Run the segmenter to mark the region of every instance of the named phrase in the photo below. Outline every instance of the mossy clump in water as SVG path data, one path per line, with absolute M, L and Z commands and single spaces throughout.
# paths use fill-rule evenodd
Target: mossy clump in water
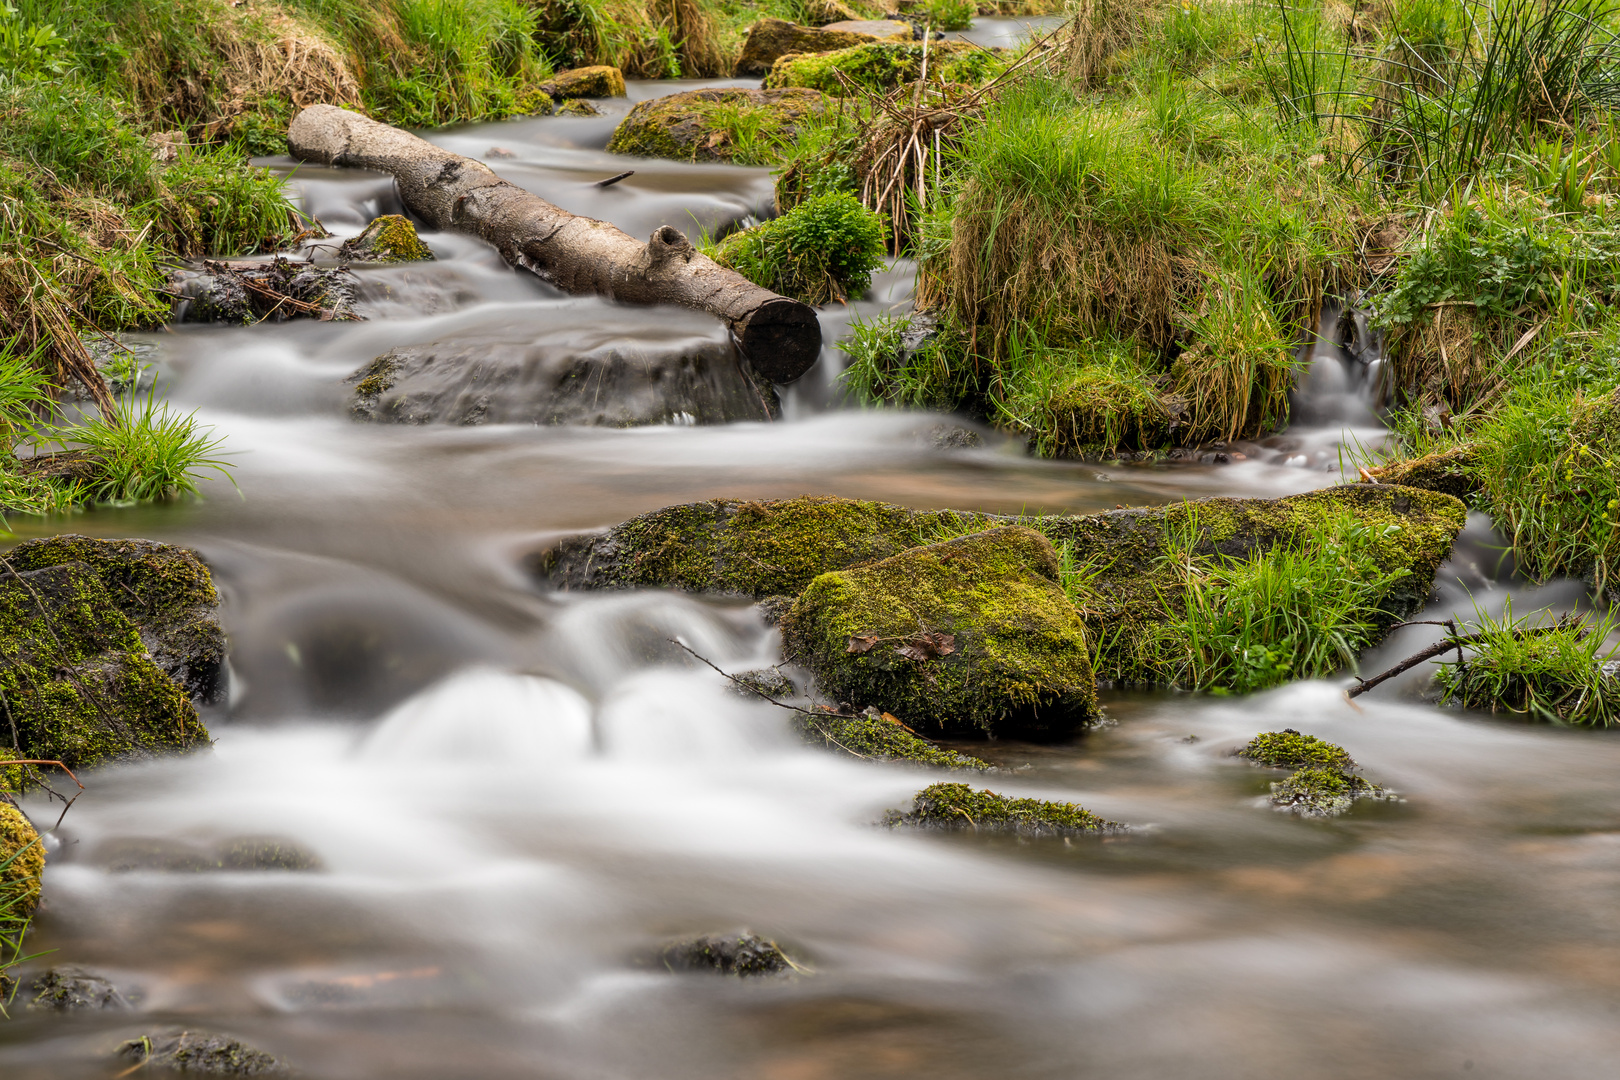
M 891 708 L 920 727 L 947 732 L 1058 736 L 1089 725 L 1099 716 L 1083 623 L 1059 584 L 1059 560 L 1049 541 L 1028 527 L 1008 526 L 911 549 L 877 563 L 822 575 L 803 590 L 781 626 L 786 657 L 812 671 L 823 693 L 840 701 Z
M 1124 831 L 1128 827 L 1100 817 L 1076 804 L 1028 798 L 1007 797 L 987 790 L 976 791 L 964 783 L 939 783 L 917 792 L 910 811 L 889 811 L 883 823 L 890 827 L 908 827 L 947 830 L 966 830 L 1002 832 L 1031 837 L 1082 835 Z
M 750 229 L 730 234 L 707 252 L 716 261 L 766 289 L 815 305 L 862 297 L 870 287 L 872 273 L 887 262 L 884 220 L 848 193 L 834 192 L 811 198 L 780 216 Z
M 339 259 L 343 261 L 389 263 L 434 260 L 435 254 L 420 238 L 411 222 L 401 215 L 382 215 L 371 221 L 362 233 L 343 242 L 338 253 Z
M 613 153 L 687 161 L 718 161 L 742 164 L 770 164 L 778 158 L 780 146 L 793 144 L 800 124 L 825 111 L 826 103 L 821 93 L 806 89 L 759 89 L 717 87 L 672 94 L 638 103 L 616 128 L 606 149 Z
M 939 769 L 986 771 L 992 768 L 987 762 L 942 748 L 916 734 L 891 715 L 869 707 L 863 714 L 851 716 L 828 712 L 798 712 L 793 720 L 795 728 L 803 742 L 858 758 L 883 762 L 913 763 Z
M 1356 774 L 1329 767 L 1301 768 L 1284 780 L 1271 785 L 1271 802 L 1276 806 L 1302 816 L 1317 817 L 1337 816 L 1347 812 L 1358 799 L 1392 800 L 1394 795 Z
M 993 521 L 985 515 L 947 511 L 917 511 L 888 504 L 826 496 L 807 496 L 766 502 L 721 500 L 668 507 L 630 520 L 604 533 L 567 538 L 534 558 L 532 568 L 552 586 L 565 589 L 668 588 L 762 598 L 795 595 L 819 574 L 891 556 L 934 537 L 972 532 Z
M 1290 728 L 1279 732 L 1260 733 L 1236 753 L 1256 764 L 1267 767 L 1295 769 L 1313 767 L 1347 770 L 1355 768 L 1355 762 L 1343 748 L 1310 735 L 1304 735 Z
M 0 738 L 10 738 L 15 756 L 59 760 L 73 768 L 194 748 L 209 740 L 187 690 L 202 698 L 216 691 L 224 641 L 213 615 L 214 592 L 207 572 L 190 552 L 142 541 L 100 541 L 80 536 L 28 543 L 9 553 L 7 560 L 16 572 L 0 575 L 0 682 L 8 708 L 8 727 L 0 730 Z
M 882 91 L 918 80 L 922 75 L 924 44 L 916 42 L 875 41 L 826 53 L 784 55 L 774 62 L 764 84 L 768 88 L 804 87 L 837 96 L 850 92 L 846 80 L 869 90 Z M 995 53 L 964 42 L 939 41 L 928 44 L 928 73 L 931 81 L 976 85 L 993 77 L 1003 70 L 1006 62 Z
M 292 1073 L 288 1066 L 271 1055 L 229 1037 L 193 1031 L 173 1031 L 149 1035 L 127 1041 L 118 1048 L 117 1056 L 137 1068 L 166 1069 L 181 1072 L 226 1076 L 286 1076 Z
M 671 972 L 705 972 L 743 977 L 778 975 L 795 969 L 793 963 L 776 943 L 757 935 L 744 931 L 739 933 L 706 935 L 675 941 L 663 947 L 658 954 L 658 962 Z
M 6 920 L 27 916 L 37 907 L 45 863 L 45 852 L 38 833 L 23 812 L 8 801 L 0 800 L 0 926 Z

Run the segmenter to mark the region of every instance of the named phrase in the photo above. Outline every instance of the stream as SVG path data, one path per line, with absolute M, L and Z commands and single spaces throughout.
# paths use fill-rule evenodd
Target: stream
M 1063 745 L 961 744 L 1007 770 L 986 779 L 998 792 L 1072 800 L 1138 830 L 1085 842 L 904 834 L 872 827 L 933 775 L 837 758 L 796 743 L 780 710 L 741 698 L 667 642 L 676 635 L 729 671 L 774 662 L 776 639 L 745 604 L 671 593 L 547 594 L 522 562 L 549 538 L 688 500 L 835 494 L 930 508 L 1079 513 L 1217 494 L 1273 497 L 1335 483 L 1341 445 L 1380 438 L 1357 357 L 1318 347 L 1294 429 L 1214 463 L 1132 467 L 1035 460 L 993 431 L 971 448 L 939 448 L 936 416 L 844 406 L 833 383 L 849 321 L 909 309 L 911 267 L 881 273 L 869 299 L 822 315 L 827 349 L 772 422 L 630 428 L 363 424 L 348 418 L 346 376 L 390 348 L 455 338 L 587 348 L 718 332 L 693 314 L 561 296 L 466 236 L 428 234 L 438 262 L 358 269 L 369 322 L 178 328 L 143 336 L 166 393 L 225 438 L 236 483 L 208 480 L 205 501 L 96 511 L 15 530 L 147 537 L 197 548 L 213 568 L 233 649 L 230 700 L 206 712 L 213 751 L 98 771 L 55 834 L 33 946 L 131 987 L 140 1012 L 20 1017 L 0 1026 L 0 1076 L 12 1080 L 112 1077 L 117 1042 L 170 1024 L 231 1034 L 294 1063 L 305 1077 L 838 1080 L 889 1078 L 1592 1077 L 1609 1074 L 1620 1051 L 1620 747 L 1611 734 L 1536 726 L 1426 705 L 1412 676 L 1348 704 L 1340 680 L 1303 682 L 1247 698 L 1104 692 L 1111 725 Z M 767 170 L 615 158 L 601 150 L 627 102 L 598 117 L 533 118 L 432 133 L 433 142 L 480 159 L 559 204 L 644 237 L 661 224 L 715 231 L 769 211 Z M 1402 798 L 1323 823 L 1269 810 L 1266 774 L 1229 757 L 1253 733 L 1287 726 L 1337 742 Z M 1482 518 L 1460 540 L 1429 616 L 1578 603 L 1578 584 L 1517 582 Z M 637 960 L 667 937 L 746 927 L 784 944 L 814 970 L 779 981 L 673 975 Z M 399 207 L 387 176 L 278 162 L 306 208 L 342 236 Z M 278 837 L 319 860 L 312 872 L 186 872 L 186 856 L 244 837 Z M 1412 627 L 1363 660 L 1373 672 L 1431 639 Z M 704 84 L 634 83 L 632 100 Z M 593 183 L 629 167 L 636 175 L 606 190 Z

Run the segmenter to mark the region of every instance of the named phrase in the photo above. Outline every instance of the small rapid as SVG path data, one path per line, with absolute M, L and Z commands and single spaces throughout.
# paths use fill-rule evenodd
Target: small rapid
M 101 536 L 146 536 L 197 548 L 213 567 L 233 648 L 230 698 L 207 713 L 213 751 L 99 771 L 50 839 L 49 901 L 30 942 L 130 987 L 140 1013 L 60 1019 L 30 1014 L 0 1027 L 0 1075 L 21 1080 L 109 1077 L 108 1049 L 158 1022 L 234 1033 L 322 1078 L 987 1078 L 1491 1077 L 1606 1075 L 1620 1047 L 1620 923 L 1613 900 L 1620 881 L 1619 744 L 1607 733 L 1528 726 L 1427 704 L 1414 677 L 1349 703 L 1339 681 L 1306 681 L 1242 699 L 1160 693 L 1105 693 L 1111 724 L 1068 745 L 976 744 L 1001 792 L 1071 800 L 1138 829 L 1089 843 L 896 833 L 876 826 L 933 775 L 812 752 L 792 737 L 784 711 L 740 695 L 674 641 L 732 672 L 774 663 L 779 640 L 746 603 L 674 593 L 556 594 L 539 587 L 525 559 L 552 538 L 681 502 L 823 493 L 1002 513 L 1083 512 L 1212 495 L 1279 496 L 1336 483 L 1344 447 L 1377 443 L 1377 347 L 1333 313 L 1311 344 L 1292 428 L 1216 463 L 1138 465 L 1033 460 L 1011 439 L 980 429 L 976 446 L 940 446 L 942 417 L 844 405 L 834 345 L 852 321 L 909 310 L 912 266 L 897 264 L 867 298 L 826 314 L 823 361 L 783 397 L 780 420 L 642 427 L 356 423 L 345 379 L 384 352 L 454 340 L 464 349 L 656 350 L 715 330 L 689 314 L 560 295 L 466 237 L 424 233 L 437 262 L 357 270 L 368 322 L 186 327 L 144 337 L 168 395 L 227 440 L 236 482 L 208 481 L 205 502 L 86 511 L 70 528 Z M 432 134 L 563 206 L 644 236 L 663 223 L 715 233 L 769 211 L 766 170 L 622 159 L 602 151 L 622 101 L 602 116 L 527 119 Z M 1265 777 L 1229 754 L 1255 733 L 1287 726 L 1342 744 L 1401 799 L 1322 823 L 1270 811 Z M 1577 603 L 1578 585 L 1526 586 L 1502 560 L 1488 523 L 1474 519 L 1443 571 L 1430 616 Z M 667 937 L 745 927 L 792 946 L 811 970 L 770 983 L 674 976 L 646 958 Z M 386 178 L 282 163 L 306 208 L 342 236 L 399 207 Z M 1363 660 L 1372 672 L 1428 639 L 1414 626 Z M 216 852 L 269 847 L 283 864 L 221 868 Z M 696 84 L 632 84 L 631 100 Z M 633 167 L 637 175 L 604 190 L 594 182 Z

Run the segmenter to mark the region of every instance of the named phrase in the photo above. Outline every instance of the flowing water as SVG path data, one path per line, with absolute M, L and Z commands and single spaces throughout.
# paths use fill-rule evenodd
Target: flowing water
M 463 236 L 429 235 L 437 263 L 362 270 L 370 322 L 178 329 L 148 338 L 166 390 L 228 439 L 240 491 L 216 481 L 197 504 L 93 511 L 55 528 L 193 545 L 213 566 L 234 651 L 230 701 L 208 713 L 213 751 L 99 771 L 55 834 L 36 944 L 129 987 L 141 1011 L 0 1023 L 0 1076 L 21 1079 L 113 1076 L 106 1053 L 121 1040 L 168 1024 L 235 1034 L 323 1078 L 886 1078 L 1610 1076 L 1620 1043 L 1620 744 L 1606 734 L 1527 726 L 1425 705 L 1411 679 L 1348 704 L 1338 682 L 1306 682 L 1245 699 L 1105 694 L 1114 725 L 1056 747 L 1000 742 L 969 748 L 1003 766 L 996 789 L 1072 800 L 1139 829 L 1091 843 L 889 833 L 871 824 L 930 779 L 925 773 L 834 758 L 795 744 L 779 710 L 741 699 L 666 643 L 676 635 L 730 670 L 770 663 L 777 643 L 745 604 L 675 594 L 547 595 L 523 571 L 523 556 L 552 536 L 692 499 L 831 493 L 927 507 L 1081 512 L 1215 494 L 1276 496 L 1333 483 L 1342 442 L 1378 438 L 1353 357 L 1318 348 L 1296 429 L 1258 446 L 1228 448 L 1229 464 L 1137 467 L 1037 461 L 990 432 L 978 448 L 936 449 L 936 417 L 837 407 L 834 352 L 787 394 L 781 422 L 629 429 L 367 425 L 348 419 L 343 377 L 388 348 L 470 334 L 579 345 L 693 332 L 689 315 L 559 296 Z M 771 182 L 763 170 L 616 159 L 602 153 L 614 117 L 528 119 L 437 134 L 435 142 L 479 157 L 500 146 L 502 174 L 641 237 L 661 223 L 718 229 L 767 209 Z M 1339 742 L 1404 799 L 1329 822 L 1301 821 L 1265 807 L 1266 778 L 1228 755 L 1255 732 L 1291 726 Z M 814 970 L 783 981 L 676 976 L 637 961 L 666 937 L 745 927 L 785 943 Z M 1576 601 L 1578 587 L 1516 585 L 1476 522 L 1446 568 L 1435 611 Z M 396 206 L 386 177 L 303 167 L 292 180 L 308 207 L 341 234 Z M 202 854 L 244 837 L 280 837 L 319 859 L 313 872 L 185 871 Z M 851 320 L 907 305 L 909 270 L 883 274 L 872 298 L 823 319 L 831 343 Z M 1416 627 L 1366 661 L 1374 671 L 1424 638 Z M 629 166 L 637 175 L 605 191 L 590 185 Z

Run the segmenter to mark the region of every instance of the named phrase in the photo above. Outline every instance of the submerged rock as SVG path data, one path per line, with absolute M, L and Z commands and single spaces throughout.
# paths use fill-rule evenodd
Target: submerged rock
M 0 687 L 8 703 L 10 729 L 0 729 L 0 739 L 11 734 L 18 756 L 60 760 L 72 768 L 193 748 L 209 739 L 187 691 L 187 679 L 204 688 L 214 681 L 204 671 L 222 642 L 212 618 L 188 620 L 185 608 L 163 607 L 163 600 L 195 595 L 194 589 L 213 589 L 206 576 L 178 581 L 141 572 L 138 560 L 109 571 L 78 560 L 24 569 L 48 558 L 72 559 L 75 551 L 95 553 L 99 546 L 118 543 L 71 536 L 56 546 L 55 556 L 37 551 L 10 557 L 19 572 L 0 575 L 0 649 L 7 661 L 0 669 Z M 147 581 L 151 612 L 139 610 L 139 593 L 125 585 L 126 577 Z M 201 566 L 192 558 L 155 559 L 161 565 L 186 572 Z M 147 644 L 148 636 L 176 672 L 165 671 Z
M 889 27 L 888 33 L 878 34 L 870 29 L 854 31 L 841 27 L 812 28 L 773 18 L 761 18 L 750 29 L 735 69 L 736 77 L 762 76 L 769 72 L 777 59 L 791 53 L 813 54 L 840 50 L 903 32 L 909 39 L 911 29 L 909 24 L 881 24 Z
M 628 335 L 624 326 L 595 328 L 582 335 L 547 334 L 528 341 L 450 341 L 398 348 L 377 358 L 344 380 L 355 387 L 349 410 L 354 419 L 387 423 L 476 425 L 490 423 L 624 427 L 658 424 L 712 424 L 773 419 L 779 408 L 774 388 L 741 362 L 721 325 L 705 319 L 684 335 L 671 333 L 666 319 L 664 338 Z
M 173 319 L 179 322 L 249 324 L 311 317 L 320 321 L 349 321 L 358 319 L 352 277 L 342 268 L 327 268 L 278 256 L 269 262 L 241 263 L 205 261 L 202 270 L 186 269 L 171 274 L 167 284 L 174 295 Z
M 823 711 L 799 711 L 794 718 L 794 727 L 802 741 L 810 745 L 861 759 L 890 763 L 909 763 L 949 770 L 989 771 L 993 767 L 981 760 L 939 747 L 913 732 L 892 715 L 869 707 L 863 714 L 853 716 Z
M 612 153 L 690 161 L 729 161 L 739 148 L 728 133 L 725 117 L 746 113 L 761 134 L 787 143 L 794 140 L 799 122 L 826 109 L 823 95 L 810 89 L 782 89 L 762 90 L 736 87 L 693 90 L 652 99 L 637 104 L 615 130 L 606 149 Z
M 787 659 L 810 669 L 825 695 L 860 706 L 880 704 L 910 718 L 918 728 L 956 733 L 1054 737 L 1085 727 L 1100 718 L 1083 622 L 1058 582 L 1059 559 L 1048 539 L 1023 526 L 1007 526 L 908 550 L 879 562 L 821 575 L 805 588 L 781 625 Z
M 763 83 L 767 90 L 796 87 L 816 90 L 834 97 L 849 93 L 849 82 L 873 91 L 884 91 L 920 79 L 923 70 L 924 44 L 912 42 L 876 41 L 837 51 L 814 54 L 790 54 L 777 59 Z M 1006 63 L 998 54 L 960 41 L 939 41 L 928 44 L 928 80 L 975 85 L 1000 74 Z
M 707 972 L 744 977 L 781 974 L 794 968 L 794 964 L 776 943 L 746 931 L 732 934 L 707 935 L 675 941 L 664 946 L 658 954 L 658 962 L 672 972 Z
M 11 917 L 27 916 L 37 907 L 45 861 L 45 852 L 38 833 L 25 814 L 8 800 L 0 797 L 0 914 Z
M 344 241 L 339 249 L 338 258 L 344 261 L 389 263 L 434 260 L 435 254 L 419 237 L 412 223 L 401 215 L 389 214 L 373 219 L 359 235 Z
M 44 1012 L 85 1012 L 128 1009 L 131 1004 L 110 980 L 77 967 L 66 966 L 52 969 L 36 977 L 29 985 L 28 1011 Z
M 319 857 L 297 842 L 285 837 L 232 837 L 210 847 L 177 839 L 158 837 L 120 837 L 100 843 L 89 860 L 113 873 L 137 872 L 194 873 L 217 871 L 281 871 L 296 872 L 315 871 L 323 868 Z
M 1008 797 L 986 790 L 976 791 L 964 783 L 939 783 L 918 792 L 909 811 L 889 811 L 883 823 L 888 826 L 957 831 L 966 830 L 1005 833 L 1028 837 L 1051 837 L 1101 834 L 1127 831 L 1127 826 L 1100 817 L 1077 804 L 1036 799 Z
M 279 1059 L 230 1037 L 200 1032 L 176 1031 L 145 1036 L 125 1042 L 118 1048 L 117 1057 L 140 1069 L 169 1069 L 180 1072 L 227 1076 L 290 1076 L 290 1068 Z
M 571 99 L 596 97 L 601 98 L 626 96 L 627 90 L 623 73 L 619 68 L 608 65 L 592 65 L 559 72 L 540 85 L 540 89 L 551 98 L 560 101 Z

